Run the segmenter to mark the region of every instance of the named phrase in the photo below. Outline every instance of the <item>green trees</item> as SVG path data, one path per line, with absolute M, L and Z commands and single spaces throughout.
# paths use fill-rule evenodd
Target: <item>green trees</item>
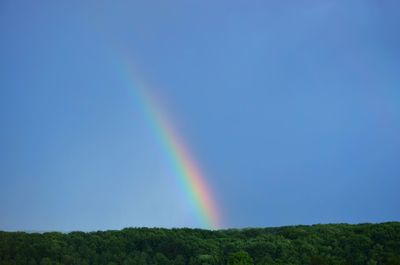
M 320 256 L 314 256 L 312 257 L 311 257 L 310 261 L 310 265 L 328 265 L 328 263 L 325 258 L 324 258 Z
M 398 254 L 391 254 L 388 259 L 387 265 L 400 265 L 400 255 Z
M 254 265 L 253 260 L 247 252 L 241 250 L 230 255 L 229 259 L 228 260 L 228 265 Z
M 52 260 L 49 258 L 42 258 L 40 264 L 41 265 L 52 265 Z
M 171 263 L 169 259 L 165 257 L 162 253 L 156 253 L 155 257 L 154 259 L 156 264 L 161 265 L 170 265 Z
M 34 265 L 76 265 L 111 265 L 115 264 L 132 265 L 234 265 L 242 264 L 273 265 L 400 265 L 400 223 L 393 223 L 352 225 L 338 224 L 272 228 L 248 229 L 234 229 L 215 231 L 196 229 L 168 229 L 128 228 L 121 231 L 111 231 L 86 233 L 76 232 L 66 234 L 62 233 L 16 233 L 0 232 L 0 264 L 15 265 L 23 264 Z

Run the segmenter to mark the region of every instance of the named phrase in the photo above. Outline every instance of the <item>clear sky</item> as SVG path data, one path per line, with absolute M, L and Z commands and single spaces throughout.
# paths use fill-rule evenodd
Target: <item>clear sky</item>
M 271 226 L 339 222 L 376 222 L 400 220 L 400 6 L 397 0 L 205 1 L 4 1 L 0 2 L 0 230 L 82 230 L 115 229 L 131 226 L 198 227 L 180 184 L 170 174 L 165 154 L 157 142 L 146 118 L 135 101 L 134 84 L 129 80 L 141 79 L 162 102 L 203 172 L 206 180 L 213 192 L 225 227 Z M 140 74 L 127 77 L 125 62 L 133 63 Z

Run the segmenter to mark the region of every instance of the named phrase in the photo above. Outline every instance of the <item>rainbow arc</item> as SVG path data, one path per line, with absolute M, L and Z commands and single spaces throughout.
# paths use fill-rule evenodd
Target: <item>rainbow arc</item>
M 221 227 L 221 223 L 219 211 L 209 186 L 207 185 L 205 177 L 200 168 L 195 161 L 186 144 L 183 138 L 176 132 L 175 127 L 170 118 L 165 113 L 155 96 L 151 95 L 149 89 L 143 81 L 139 77 L 132 64 L 127 63 L 125 71 L 129 78 L 129 82 L 133 89 L 136 101 L 147 120 L 149 125 L 156 136 L 174 173 L 177 182 L 182 185 L 187 198 L 194 209 L 199 220 L 204 228 L 216 229 Z

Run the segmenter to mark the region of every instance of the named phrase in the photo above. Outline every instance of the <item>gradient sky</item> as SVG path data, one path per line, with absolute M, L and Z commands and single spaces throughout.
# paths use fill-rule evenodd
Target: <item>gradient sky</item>
M 135 101 L 132 84 L 127 81 L 123 60 L 133 63 L 150 90 L 160 99 L 201 167 L 214 194 L 226 227 L 270 226 L 341 222 L 376 222 L 400 220 L 400 16 L 400 3 L 395 0 L 379 0 L 225 1 L 2 1 L 0 8 L 0 230 L 81 230 L 118 229 L 129 226 L 198 227 L 185 201 L 185 196 L 180 187 L 169 174 L 166 158 Z

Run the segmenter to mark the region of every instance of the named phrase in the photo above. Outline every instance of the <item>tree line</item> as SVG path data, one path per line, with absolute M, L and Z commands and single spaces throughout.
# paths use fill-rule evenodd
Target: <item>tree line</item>
M 348 225 L 350 224 L 335 224 L 304 226 L 292 226 L 273 228 L 260 228 L 230 229 L 213 231 L 209 230 L 183 228 L 177 229 L 149 228 L 128 228 L 118 231 L 77 232 L 63 233 L 56 232 L 40 233 L 12 232 L 0 232 L 0 264 L 5 265 L 27 264 L 32 265 L 59 265 L 63 264 L 72 265 L 91 265 L 210 265 L 337 265 L 400 265 L 400 222 L 391 222 L 389 223 Z

